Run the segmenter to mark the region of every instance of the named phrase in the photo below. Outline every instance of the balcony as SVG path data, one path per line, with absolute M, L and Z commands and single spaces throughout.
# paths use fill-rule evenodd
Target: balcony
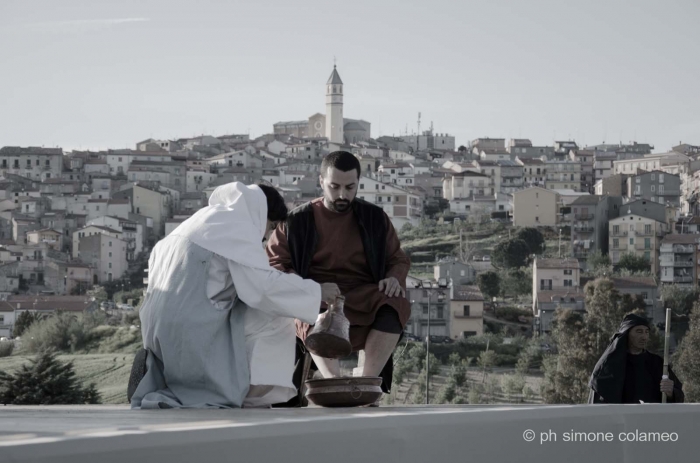
M 590 214 L 576 214 L 574 215 L 575 219 L 580 220 L 588 221 L 589 220 L 593 220 L 594 218 L 594 214 L 588 213 Z
M 627 243 L 618 243 L 618 245 L 615 245 L 614 242 L 611 246 L 611 249 L 616 250 L 627 250 L 628 248 L 628 247 Z
M 635 232 L 637 236 L 663 236 L 663 231 L 661 230 L 645 230 L 643 231 L 637 231 Z
M 619 231 L 621 230 L 616 231 L 612 230 L 614 231 L 610 232 L 610 236 L 616 237 L 617 236 L 626 236 L 628 235 L 628 231 Z
M 692 283 L 693 281 L 693 277 L 691 276 L 678 276 L 674 275 L 673 280 L 674 283 Z
M 692 267 L 694 266 L 694 262 L 692 261 L 674 261 L 673 264 L 674 267 Z
M 577 259 L 587 259 L 589 255 L 589 252 L 585 251 L 574 251 L 573 256 Z
M 674 245 L 673 249 L 674 253 L 694 253 L 695 251 L 694 247 L 692 245 L 690 246 Z
M 648 248 L 644 243 L 637 243 L 634 245 L 634 249 L 641 251 L 653 251 L 654 249 L 653 243 L 652 242 Z
M 592 226 L 586 226 L 582 227 L 574 227 L 573 231 L 576 233 L 590 233 L 595 231 L 595 228 Z

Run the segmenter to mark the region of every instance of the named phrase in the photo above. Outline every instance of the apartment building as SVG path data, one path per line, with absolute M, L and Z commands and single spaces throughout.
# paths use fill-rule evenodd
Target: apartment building
M 545 162 L 541 159 L 527 158 L 522 159 L 518 157 L 515 161 L 523 167 L 523 187 L 539 186 L 545 188 L 546 172 Z
M 685 234 L 668 234 L 661 240 L 659 261 L 660 267 L 660 280 L 662 284 L 673 284 L 690 288 L 698 285 L 700 258 L 698 251 L 698 243 L 700 239 L 697 235 Z
M 559 219 L 558 211 L 559 207 L 559 193 L 539 187 L 533 187 L 522 190 L 513 193 L 513 225 L 519 227 L 557 226 Z
M 450 306 L 449 335 L 452 339 L 457 339 L 480 335 L 484 333 L 483 323 L 484 297 L 477 286 L 471 286 L 457 285 L 450 288 L 451 297 L 449 302 Z
M 545 161 L 546 174 L 545 177 L 545 184 L 547 189 L 556 190 L 571 190 L 577 192 L 581 192 L 581 171 L 582 167 L 580 163 L 566 159 L 562 160 L 549 160 Z
M 659 252 L 661 241 L 667 231 L 667 224 L 647 217 L 628 213 L 627 209 L 623 206 L 620 217 L 610 220 L 609 225 L 609 251 L 613 265 L 618 264 L 622 254 L 629 253 L 643 257 L 650 263 L 652 274 L 657 275 L 659 271 Z
M 580 191 L 592 193 L 595 185 L 594 165 L 595 157 L 595 152 L 590 150 L 571 150 L 569 154 L 570 159 L 581 164 L 581 180 Z
M 604 254 L 608 254 L 608 221 L 613 218 L 618 217 L 622 206 L 622 197 L 588 195 L 579 197 L 571 203 L 572 224 L 571 229 L 572 252 L 574 257 L 581 260 L 583 265 L 590 254 L 599 251 Z
M 648 172 L 643 172 L 635 175 L 631 175 L 626 181 L 626 196 L 631 199 L 645 199 L 662 204 L 680 208 L 680 202 L 681 186 L 680 176 L 666 173 L 656 170 Z

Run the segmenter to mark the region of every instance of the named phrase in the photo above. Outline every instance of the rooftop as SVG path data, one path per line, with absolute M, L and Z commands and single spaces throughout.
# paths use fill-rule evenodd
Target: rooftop
M 455 287 L 453 293 L 453 300 L 462 301 L 484 301 L 484 298 L 480 290 L 477 286 L 469 286 L 459 285 Z
M 542 259 L 538 258 L 535 262 L 538 269 L 580 269 L 580 264 L 578 260 L 573 258 L 555 259 Z

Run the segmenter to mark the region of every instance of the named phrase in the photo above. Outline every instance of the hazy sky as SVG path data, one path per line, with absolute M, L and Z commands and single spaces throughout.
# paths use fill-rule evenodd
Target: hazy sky
M 60 146 L 66 148 L 125 148 L 143 139 L 250 132 L 252 137 L 271 132 L 274 122 L 301 119 L 325 110 L 325 83 L 331 72 L 335 55 L 345 87 L 345 116 L 371 121 L 373 137 L 416 131 L 417 112 L 423 112 L 422 130 L 434 122 L 435 131 L 456 135 L 458 146 L 480 136 L 529 138 L 537 145 L 571 137 L 584 144 L 637 140 L 650 143 L 660 152 L 681 141 L 700 145 L 700 1 L 534 0 L 499 1 L 431 0 L 358 0 L 350 1 L 306 0 L 190 1 L 162 0 L 64 1 L 0 0 L 0 145 Z

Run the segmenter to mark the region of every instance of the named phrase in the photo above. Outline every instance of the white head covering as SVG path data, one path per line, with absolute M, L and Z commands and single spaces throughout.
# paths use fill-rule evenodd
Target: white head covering
M 256 185 L 247 186 L 240 182 L 232 182 L 216 188 L 209 199 L 209 205 L 201 209 L 177 227 L 172 233 L 186 238 L 198 245 L 225 258 L 250 267 L 262 269 L 270 269 L 268 258 L 264 250 L 262 242 L 265 232 L 267 217 L 267 201 L 264 192 Z

